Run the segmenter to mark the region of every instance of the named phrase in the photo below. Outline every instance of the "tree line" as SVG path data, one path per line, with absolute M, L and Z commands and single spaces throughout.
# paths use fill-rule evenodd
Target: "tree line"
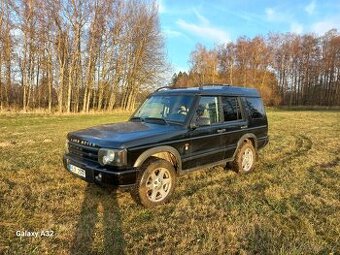
M 153 0 L 57 0 L 50 1 L 37 0 L 0 0 L 0 110 L 11 109 L 21 109 L 25 111 L 38 108 L 62 112 L 87 112 L 91 110 L 111 110 L 118 107 L 131 111 L 144 95 L 159 82 L 160 78 L 168 68 L 166 63 L 164 42 L 160 28 L 157 3 Z M 303 35 L 289 34 L 272 34 L 252 38 L 240 37 L 236 41 L 218 45 L 212 49 L 208 49 L 199 43 L 190 56 L 190 69 L 188 73 L 180 72 L 174 75 L 170 85 L 177 87 L 197 86 L 209 83 L 224 83 L 258 88 L 267 105 L 340 105 L 340 37 L 338 31 L 334 29 L 321 36 L 310 34 Z
M 152 0 L 139 1 L 135 0 L 55 0 L 51 1 L 39 0 L 0 0 L 0 109 L 6 109 L 13 108 L 27 110 L 39 108 L 62 112 L 87 112 L 92 109 L 97 110 L 111 110 L 118 106 L 129 111 L 134 108 L 139 95 L 146 88 L 156 83 L 166 66 L 166 61 L 164 53 L 164 44 L 159 23 L 158 8 L 156 2 Z
M 204 84 L 224 83 L 258 88 L 267 105 L 312 105 L 329 106 L 340 105 L 340 35 L 334 28 L 321 36 L 310 34 L 301 35 L 293 34 L 270 34 L 266 36 L 257 36 L 253 38 L 241 37 L 234 42 L 218 45 L 210 50 L 199 43 L 190 55 L 191 66 L 188 73 L 180 72 L 173 76 L 171 85 L 177 87 L 198 86 Z

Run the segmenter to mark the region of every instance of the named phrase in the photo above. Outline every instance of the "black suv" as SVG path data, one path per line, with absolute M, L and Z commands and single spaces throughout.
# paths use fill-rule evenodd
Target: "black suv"
M 173 89 L 169 88 L 159 89 L 148 97 L 140 107 L 127 122 L 107 124 L 69 133 L 67 137 L 66 152 L 64 156 L 64 165 L 66 169 L 81 178 L 89 182 L 109 184 L 119 187 L 128 187 L 134 199 L 145 206 L 150 207 L 166 202 L 174 191 L 176 176 L 198 169 L 229 163 L 237 172 L 244 173 L 252 171 L 256 160 L 257 150 L 265 146 L 268 142 L 268 125 L 263 103 L 258 91 L 254 89 L 226 85 L 222 86 L 209 86 L 190 88 Z

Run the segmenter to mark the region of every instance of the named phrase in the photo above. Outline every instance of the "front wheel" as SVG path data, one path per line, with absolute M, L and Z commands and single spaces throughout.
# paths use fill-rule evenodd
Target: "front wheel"
M 256 153 L 255 149 L 250 141 L 245 141 L 238 151 L 232 164 L 234 170 L 237 172 L 242 174 L 251 172 L 254 168 L 256 159 Z
M 150 157 L 142 166 L 139 173 L 135 187 L 132 189 L 131 194 L 132 198 L 138 203 L 146 207 L 153 207 L 162 204 L 166 203 L 170 198 L 174 191 L 176 178 L 176 173 L 174 168 L 172 164 L 165 160 L 154 157 Z

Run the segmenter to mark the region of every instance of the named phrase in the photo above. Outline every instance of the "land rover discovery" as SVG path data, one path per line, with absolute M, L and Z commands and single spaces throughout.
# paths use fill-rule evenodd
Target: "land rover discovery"
M 64 165 L 67 170 L 83 180 L 100 184 L 108 184 L 117 187 L 129 188 L 133 198 L 142 205 L 149 207 L 164 203 L 169 200 L 174 191 L 177 176 L 196 170 L 213 166 L 229 164 L 236 171 L 243 174 L 251 172 L 254 168 L 258 150 L 265 146 L 268 142 L 268 127 L 266 115 L 262 100 L 256 89 L 223 85 L 219 86 L 206 86 L 190 88 L 162 88 L 151 94 L 130 118 L 127 122 L 107 124 L 72 132 L 67 135 Z

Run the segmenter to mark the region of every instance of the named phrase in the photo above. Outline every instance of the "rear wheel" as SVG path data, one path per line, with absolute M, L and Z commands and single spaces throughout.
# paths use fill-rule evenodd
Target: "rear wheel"
M 232 164 L 234 170 L 242 174 L 247 173 L 248 173 L 254 170 L 255 163 L 256 159 L 256 152 L 254 147 L 250 141 L 245 141 L 242 145 L 238 151 L 234 160 Z
M 131 194 L 132 198 L 138 203 L 146 207 L 153 207 L 167 202 L 170 198 L 174 191 L 176 178 L 176 173 L 174 168 L 172 164 L 165 160 L 154 157 L 150 157 L 142 166 L 139 173 L 135 187 L 132 189 Z

